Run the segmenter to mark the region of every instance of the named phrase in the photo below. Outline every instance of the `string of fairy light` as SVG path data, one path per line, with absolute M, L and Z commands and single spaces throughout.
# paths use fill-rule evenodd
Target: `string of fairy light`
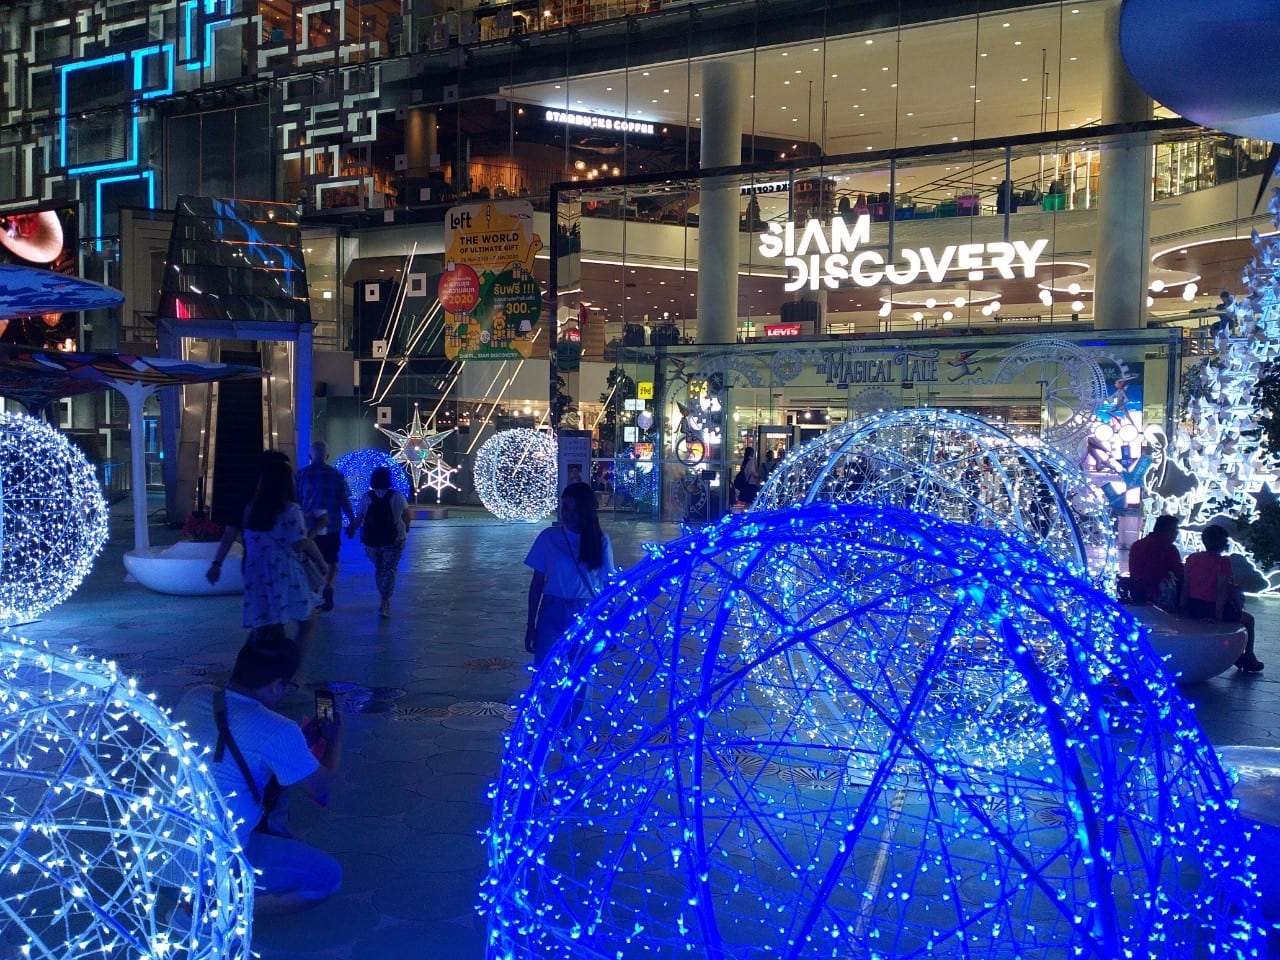
M 0 909 L 9 942 L 24 956 L 84 960 L 101 957 L 189 958 L 193 960 L 249 960 L 254 875 L 239 846 L 231 816 L 197 748 L 154 701 L 111 664 L 6 636 L 0 636 Z
M 108 508 L 93 468 L 83 453 L 59 431 L 25 414 L 0 413 L 0 500 L 3 506 L 0 541 L 0 620 L 10 622 L 32 619 L 68 598 L 89 573 L 108 536 Z
M 1243 830 L 1215 753 L 1128 613 L 1083 578 L 1012 535 L 880 505 L 815 503 L 783 511 L 737 515 L 659 547 L 615 581 L 552 651 L 521 703 L 492 796 L 488 875 L 482 888 L 490 958 L 581 957 L 760 956 L 764 944 L 781 956 L 1206 956 L 1229 943 L 1238 956 L 1260 956 L 1266 945 Z
M 498 518 L 511 521 L 537 522 L 556 510 L 557 448 L 553 438 L 536 430 L 525 428 L 516 428 L 495 433 L 480 446 L 475 456 L 473 475 L 476 492 L 485 508 Z

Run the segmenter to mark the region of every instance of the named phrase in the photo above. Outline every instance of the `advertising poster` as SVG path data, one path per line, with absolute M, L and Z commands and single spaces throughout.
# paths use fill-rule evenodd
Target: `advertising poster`
M 588 430 L 562 430 L 557 434 L 558 454 L 558 477 L 557 490 L 561 493 L 570 483 L 581 482 L 590 483 L 591 476 L 592 432 Z
M 78 276 L 76 213 L 74 207 L 11 209 L 0 213 L 0 263 L 32 267 L 70 276 Z M 78 348 L 79 314 L 58 312 L 40 315 L 0 317 L 0 342 L 50 349 L 74 349 Z
M 542 311 L 542 290 L 533 273 L 535 254 L 544 246 L 540 237 L 533 232 L 533 207 L 528 201 L 503 201 L 459 205 L 448 210 L 445 223 L 445 270 L 438 283 L 438 296 L 445 313 L 445 353 L 449 360 L 501 360 L 528 358 Z

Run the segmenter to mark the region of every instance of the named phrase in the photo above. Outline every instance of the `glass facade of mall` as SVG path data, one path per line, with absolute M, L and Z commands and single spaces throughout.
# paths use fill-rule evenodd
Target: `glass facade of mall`
M 80 210 L 81 273 L 123 288 L 128 300 L 118 315 L 89 318 L 79 338 L 84 348 L 149 350 L 172 209 L 182 194 L 288 201 L 301 217 L 316 349 L 315 411 L 333 447 L 380 446 L 374 425 L 403 426 L 416 406 L 456 432 L 446 454 L 465 469 L 479 444 L 500 426 L 552 424 L 552 381 L 564 424 L 594 430 L 606 502 L 621 513 L 690 515 L 691 473 L 716 513 L 743 444 L 774 448 L 869 410 L 938 403 L 995 413 L 1043 433 L 1064 417 L 1061 396 L 1013 374 L 1009 359 L 1027 340 L 1047 344 L 1040 365 L 1085 354 L 1093 387 L 1139 376 L 1141 431 L 1170 429 L 1181 360 L 1214 321 L 1219 290 L 1238 289 L 1250 231 L 1269 224 L 1253 210 L 1267 145 L 1218 135 L 1153 110 L 1146 117 L 1103 117 L 1112 0 L 1060 3 L 901 5 L 723 2 L 443 5 L 395 0 L 102 0 L 86 5 L 45 0 L 24 5 L 0 27 L 0 59 L 11 79 L 0 96 L 0 211 L 65 202 Z M 446 260 L 446 212 L 528 201 L 542 247 L 532 266 L 546 302 L 527 358 L 478 361 L 450 357 L 450 318 L 434 297 Z M 1106 243 L 1131 243 L 1150 273 L 1139 329 L 1120 331 L 1094 308 L 1098 251 Z M 1143 236 L 1106 235 L 1108 150 L 1145 150 L 1149 208 Z M 740 75 L 739 160 L 707 182 L 703 152 L 718 116 L 702 113 L 718 65 Z M 706 403 L 719 404 L 719 434 L 692 465 L 685 429 Z M 710 250 L 734 266 L 736 298 L 709 303 L 706 266 Z M 117 430 L 109 405 L 75 400 L 65 417 L 86 432 Z M 734 195 L 736 229 L 704 223 L 710 191 Z M 709 315 L 725 317 L 729 336 L 706 334 Z

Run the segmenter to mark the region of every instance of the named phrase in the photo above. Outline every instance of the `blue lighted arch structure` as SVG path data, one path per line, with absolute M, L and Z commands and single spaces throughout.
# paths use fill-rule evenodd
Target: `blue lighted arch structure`
M 659 548 L 615 582 L 556 647 L 521 704 L 494 794 L 489 873 L 483 889 L 491 959 L 697 956 L 727 960 L 767 957 L 1041 957 L 1200 956 L 1227 942 L 1247 956 L 1263 943 L 1227 776 L 1133 620 L 1109 598 L 1026 545 L 993 531 L 881 506 L 814 504 L 783 511 L 735 516 Z

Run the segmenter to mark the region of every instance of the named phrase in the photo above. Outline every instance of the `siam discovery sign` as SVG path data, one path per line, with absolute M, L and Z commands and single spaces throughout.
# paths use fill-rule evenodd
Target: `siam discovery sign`
M 872 249 L 858 250 L 870 244 L 871 218 L 863 215 L 851 227 L 838 217 L 826 225 L 813 219 L 798 230 L 795 223 L 770 224 L 768 232 L 759 236 L 758 252 L 767 260 L 782 257 L 789 273 L 785 291 L 836 289 L 846 280 L 866 288 L 885 282 L 898 286 L 914 283 L 924 275 L 934 284 L 942 284 L 950 270 L 966 271 L 970 281 L 980 281 L 987 271 L 993 271 L 1004 279 L 1034 278 L 1037 261 L 1049 243 L 1047 237 L 1028 243 L 1019 240 L 949 245 L 936 254 L 931 248 L 899 249 L 900 264 L 887 263 L 882 252 Z

